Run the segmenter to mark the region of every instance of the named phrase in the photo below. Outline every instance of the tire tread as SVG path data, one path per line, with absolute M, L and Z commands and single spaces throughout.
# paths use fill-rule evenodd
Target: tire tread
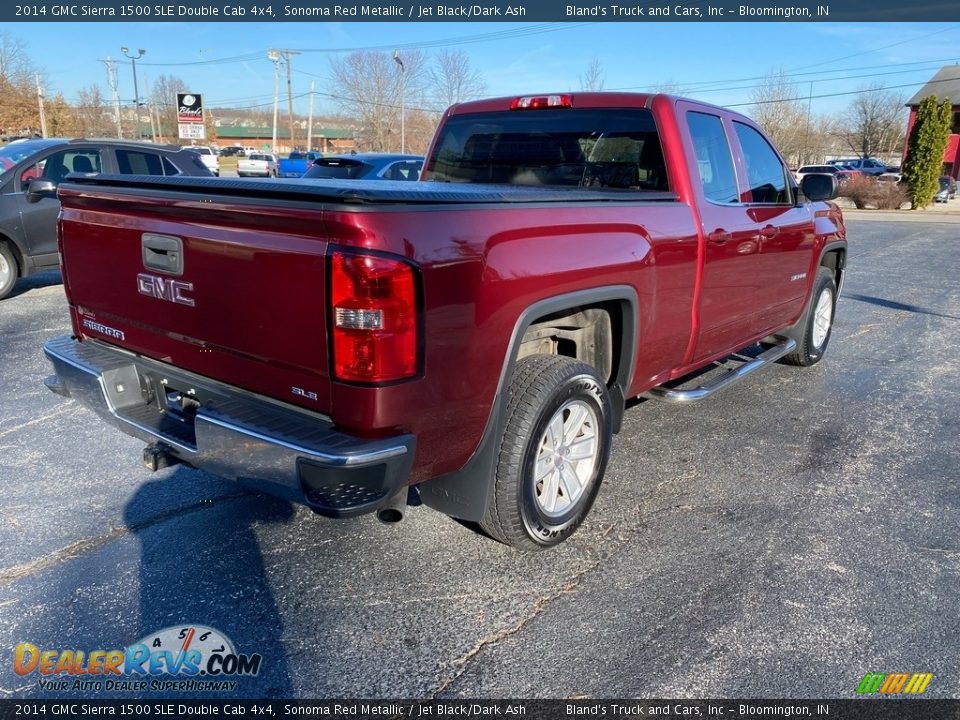
M 532 355 L 518 361 L 510 382 L 504 433 L 500 445 L 492 495 L 486 513 L 480 524 L 481 528 L 494 539 L 519 549 L 540 550 L 546 546 L 530 538 L 524 526 L 519 504 L 516 500 L 516 485 L 514 480 L 522 471 L 524 449 L 534 430 L 540 408 L 556 387 L 569 376 L 582 373 L 595 373 L 592 367 L 565 356 L 549 355 Z

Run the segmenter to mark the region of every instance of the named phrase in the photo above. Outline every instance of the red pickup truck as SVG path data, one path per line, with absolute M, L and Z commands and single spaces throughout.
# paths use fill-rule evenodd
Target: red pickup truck
M 49 341 L 45 350 L 57 373 L 46 382 L 53 391 L 79 400 L 124 431 L 148 442 L 143 459 L 152 469 L 179 461 L 256 487 L 337 517 L 377 511 L 384 519 L 398 518 L 409 498 L 481 526 L 490 536 L 519 548 L 538 549 L 562 542 L 582 522 L 596 496 L 627 399 L 642 395 L 673 402 L 697 400 L 776 359 L 812 366 L 827 346 L 846 259 L 845 231 L 832 175 L 808 175 L 798 188 L 780 155 L 750 119 L 718 107 L 664 95 L 579 93 L 483 100 L 449 108 L 433 140 L 420 182 L 309 181 L 257 182 L 194 178 L 77 177 L 61 186 L 60 252 L 74 335 Z M 715 366 L 715 372 L 685 385 L 681 379 Z

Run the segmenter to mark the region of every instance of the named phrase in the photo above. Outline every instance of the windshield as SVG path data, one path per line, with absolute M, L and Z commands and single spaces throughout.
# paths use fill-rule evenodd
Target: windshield
M 471 114 L 447 118 L 423 175 L 430 181 L 481 183 L 494 183 L 644 190 L 669 190 L 669 185 L 661 145 L 652 114 L 646 109 L 570 109 L 565 108 Z
M 63 143 L 63 140 L 38 139 L 34 140 L 17 141 L 0 148 L 0 172 L 6 171 L 24 159 L 37 152 Z

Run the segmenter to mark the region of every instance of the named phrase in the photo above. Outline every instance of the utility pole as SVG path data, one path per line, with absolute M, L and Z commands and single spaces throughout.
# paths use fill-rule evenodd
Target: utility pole
M 109 55 L 103 62 L 106 66 L 108 83 L 111 89 L 111 97 L 114 108 L 114 118 L 116 125 L 117 138 L 122 138 L 122 126 L 116 69 L 113 61 Z
M 131 60 L 132 66 L 134 89 L 134 104 L 136 116 L 136 136 L 139 141 L 142 137 L 140 122 L 140 100 L 137 83 L 136 64 L 136 60 L 141 58 L 147 51 L 144 49 L 138 49 L 138 54 L 135 56 L 128 54 L 128 47 L 122 47 L 121 51 L 125 56 Z
M 308 120 L 307 151 L 311 151 L 312 147 L 313 104 L 314 102 L 314 81 L 311 81 L 309 98 L 308 109 Z
M 45 138 L 47 137 L 47 129 L 45 116 L 44 101 L 43 89 L 40 82 L 40 76 L 36 74 L 37 91 L 39 110 L 39 115 L 41 131 L 41 136 Z
M 405 67 L 397 49 L 392 57 L 399 67 L 401 75 L 400 97 L 401 103 L 400 111 L 401 117 L 401 153 L 405 153 Z
M 158 133 L 157 129 L 159 125 L 159 121 L 155 124 L 154 114 L 156 110 L 155 106 L 151 103 L 148 107 L 148 114 L 150 119 L 151 133 L 152 138 L 153 142 L 158 142 Z
M 288 101 L 289 141 L 290 145 L 289 149 L 291 150 L 295 147 L 294 124 L 293 105 L 292 82 L 292 71 L 291 56 L 302 54 L 298 51 L 285 49 L 281 49 L 274 51 L 282 55 L 286 65 Z
M 280 52 L 274 49 L 269 49 L 267 56 L 275 65 L 274 80 L 273 121 L 272 144 L 271 149 L 272 153 L 277 154 L 277 148 L 278 105 L 279 97 L 279 74 Z

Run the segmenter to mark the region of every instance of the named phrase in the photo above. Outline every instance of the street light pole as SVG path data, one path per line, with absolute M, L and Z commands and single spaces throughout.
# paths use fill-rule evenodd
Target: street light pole
M 141 58 L 146 52 L 146 49 L 138 49 L 138 54 L 135 56 L 128 54 L 128 47 L 122 47 L 121 51 L 127 58 L 131 60 L 132 66 L 134 89 L 134 101 L 136 117 L 137 139 L 142 139 L 140 119 L 140 99 L 138 90 L 136 68 L 136 60 Z
M 274 79 L 273 119 L 272 141 L 271 152 L 277 154 L 278 131 L 277 133 L 278 118 L 279 86 L 279 71 L 280 53 L 276 50 L 270 49 L 267 55 L 269 60 L 273 62 L 275 66 Z
M 392 56 L 394 60 L 398 65 L 401 73 L 401 109 L 401 153 L 405 153 L 405 67 L 397 49 Z

